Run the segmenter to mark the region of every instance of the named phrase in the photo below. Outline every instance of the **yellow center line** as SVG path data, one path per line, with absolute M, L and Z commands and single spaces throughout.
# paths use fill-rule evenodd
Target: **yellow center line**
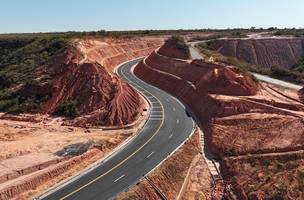
M 78 192 L 84 188 L 92 184 L 108 174 L 119 167 L 131 158 L 148 144 L 158 133 L 162 126 L 164 122 L 164 108 L 160 100 L 149 92 L 150 94 L 156 98 L 159 102 L 163 111 L 163 115 L 162 120 L 160 125 L 150 138 L 142 145 L 135 151 L 126 158 L 120 162 L 116 165 L 106 172 L 100 175 L 94 179 L 70 193 L 59 199 L 62 200 L 63 200 L 69 197 Z

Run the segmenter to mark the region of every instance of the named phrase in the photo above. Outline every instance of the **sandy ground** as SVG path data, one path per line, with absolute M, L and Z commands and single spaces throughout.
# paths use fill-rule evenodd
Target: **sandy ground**
M 192 167 L 185 193 L 184 194 L 181 199 L 184 200 L 199 200 L 210 199 L 212 191 L 212 180 L 211 175 L 208 169 L 208 167 L 206 163 L 202 157 L 200 157 L 200 159 L 195 163 L 193 169 Z
M 71 168 L 53 179 L 48 181 L 38 187 L 26 192 L 21 195 L 17 195 L 17 199 L 26 199 L 43 191 L 49 188 L 60 181 L 69 177 L 88 166 L 92 163 L 103 158 L 124 141 L 128 138 L 135 135 L 143 124 L 146 114 L 145 112 L 139 119 L 137 125 L 129 129 L 108 130 L 96 129 L 87 129 L 62 125 L 65 121 L 60 118 L 53 118 L 46 115 L 24 115 L 7 117 L 3 114 L 0 115 L 0 147 L 1 151 L 0 158 L 0 193 L 10 187 L 19 184 L 23 181 L 27 181 L 34 177 L 38 176 L 44 172 L 52 170 L 61 165 L 69 162 L 74 159 L 81 161 Z M 92 144 L 88 151 L 80 155 L 88 153 L 89 157 L 82 158 L 77 155 L 64 156 L 57 153 L 74 144 Z

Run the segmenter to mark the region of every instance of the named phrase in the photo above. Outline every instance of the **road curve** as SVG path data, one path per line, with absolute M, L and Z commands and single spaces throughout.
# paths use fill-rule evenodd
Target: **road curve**
M 137 90 L 147 98 L 151 105 L 151 112 L 148 120 L 145 125 L 136 138 L 133 139 L 130 143 L 109 159 L 92 170 L 75 180 L 63 186 L 47 196 L 43 197 L 44 200 L 66 199 L 71 200 L 95 200 L 111 199 L 138 181 L 156 167 L 189 138 L 193 130 L 194 123 L 191 117 L 188 116 L 183 105 L 178 100 L 162 90 L 152 86 L 139 79 L 133 74 L 131 68 L 140 60 L 134 60 L 122 65 L 118 70 L 118 74 L 125 79 Z

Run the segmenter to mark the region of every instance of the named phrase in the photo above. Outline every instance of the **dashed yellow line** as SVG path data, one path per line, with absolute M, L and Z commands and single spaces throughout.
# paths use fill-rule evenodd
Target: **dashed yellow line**
M 86 187 L 92 184 L 108 174 L 122 165 L 131 158 L 148 144 L 158 133 L 164 122 L 164 114 L 163 115 L 162 120 L 160 125 L 158 128 L 148 140 L 135 151 L 126 158 L 120 162 L 112 168 L 106 172 L 100 175 L 94 179 L 70 193 L 59 199 L 62 200 L 63 200 L 73 195 L 81 190 Z M 161 102 L 158 98 L 154 96 L 159 102 L 164 113 L 164 108 Z M 150 94 L 152 95 L 151 92 Z

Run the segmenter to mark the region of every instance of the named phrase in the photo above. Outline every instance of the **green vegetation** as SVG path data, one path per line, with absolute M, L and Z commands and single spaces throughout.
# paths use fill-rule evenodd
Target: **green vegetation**
M 191 33 L 198 33 L 194 40 L 209 40 L 221 37 L 244 37 L 247 33 L 271 31 L 277 35 L 291 35 L 300 36 L 304 34 L 304 29 L 278 29 L 274 27 L 267 29 L 262 29 L 253 27 L 249 29 L 201 29 L 185 30 L 181 29 L 177 30 L 148 30 L 126 31 L 107 31 L 103 30 L 86 32 L 76 32 L 72 31 L 68 32 L 42 33 L 6 34 L 0 34 L 0 112 L 34 112 L 38 111 L 42 104 L 50 98 L 50 94 L 30 95 L 25 95 L 22 91 L 32 86 L 27 84 L 36 80 L 35 87 L 38 88 L 48 84 L 50 77 L 38 73 L 39 67 L 47 65 L 51 58 L 65 50 L 69 45 L 72 40 L 80 38 L 97 38 L 112 37 L 116 38 L 125 37 L 134 37 L 160 35 L 178 35 L 172 38 L 178 42 L 178 48 L 190 52 L 187 46 L 180 36 Z M 277 67 L 273 67 L 272 70 L 267 71 L 239 60 L 232 58 L 217 57 L 215 56 L 216 60 L 220 61 L 237 66 L 241 71 L 249 70 L 275 76 L 287 76 L 298 82 L 303 82 L 304 72 L 304 59 L 290 71 L 283 70 Z M 211 56 L 215 55 L 212 49 L 212 41 L 207 41 L 202 51 Z M 206 36 L 199 36 L 199 33 L 204 33 Z M 207 36 L 206 33 L 213 33 Z
M 196 46 L 199 50 L 206 58 L 207 60 L 211 58 L 215 61 L 235 66 L 240 72 L 245 72 L 249 71 L 258 73 L 266 75 L 283 80 L 285 80 L 291 82 L 302 84 L 304 83 L 304 59 L 300 60 L 299 63 L 290 69 L 285 68 L 278 66 L 274 66 L 268 69 L 263 67 L 251 64 L 243 60 L 239 59 L 235 57 L 225 56 L 218 52 L 213 48 L 213 44 L 215 40 L 207 40 L 209 41 L 198 43 Z M 257 81 L 256 79 L 253 80 Z
M 232 149 L 230 150 L 228 150 L 225 152 L 225 156 L 231 157 L 234 156 L 239 156 L 240 154 L 236 151 Z
M 170 37 L 168 40 L 172 42 L 174 44 L 176 44 L 176 46 L 178 49 L 183 51 L 186 55 L 190 56 L 190 53 L 189 48 L 185 41 L 183 37 L 178 36 L 174 35 L 175 36 Z
M 273 77 L 288 81 L 298 83 L 304 83 L 304 78 L 303 63 L 301 63 L 290 69 L 282 68 L 284 67 L 275 66 L 271 67 L 271 71 L 270 75 Z
M 67 101 L 63 103 L 59 106 L 58 107 L 54 113 L 55 115 L 60 116 L 66 117 L 69 118 L 74 118 L 78 116 L 79 114 L 77 108 L 76 103 L 77 102 L 69 100 L 71 101 Z
M 214 40 L 210 40 L 208 41 L 196 44 L 196 46 L 199 50 L 207 59 L 208 60 L 211 58 L 216 62 L 224 63 L 228 65 L 232 65 L 235 66 L 238 71 L 245 73 L 248 71 L 257 71 L 257 67 L 247 62 L 242 60 L 235 57 L 225 56 L 215 50 L 213 47 Z
M 47 84 L 48 79 L 39 79 L 41 82 L 37 81 L 39 77 L 35 70 L 39 67 L 47 64 L 50 59 L 68 47 L 68 40 L 62 38 L 46 35 L 44 36 L 30 37 L 26 35 L 21 35 L 14 37 L 10 35 L 6 36 L 1 34 L 0 39 L 0 112 L 11 112 L 15 113 L 24 112 L 35 112 L 39 109 L 40 105 L 48 99 L 49 95 L 32 95 L 22 94 L 23 91 L 32 87 L 33 86 L 40 87 L 38 86 Z
M 304 36 L 304 29 L 299 29 L 294 28 L 290 29 L 283 29 L 277 30 L 272 34 L 276 36 L 281 36 L 285 35 L 287 36 L 302 37 Z

